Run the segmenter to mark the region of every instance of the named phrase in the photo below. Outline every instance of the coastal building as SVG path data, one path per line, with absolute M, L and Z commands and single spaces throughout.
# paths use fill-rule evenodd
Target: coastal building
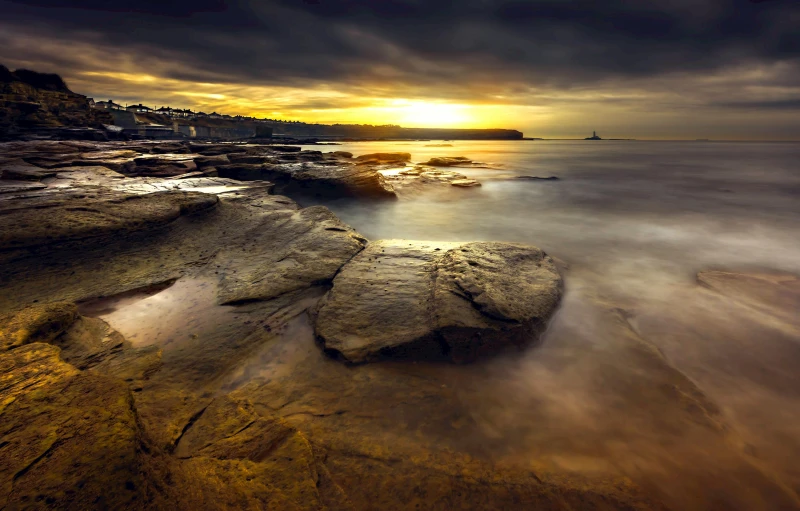
M 585 140 L 602 140 L 602 138 L 597 135 L 596 131 L 593 131 L 593 136 L 591 137 L 586 137 Z
M 153 110 L 152 109 L 140 103 L 141 104 L 135 105 L 131 105 L 126 107 L 126 110 L 131 112 L 138 113 L 149 113 Z
M 118 110 L 122 111 L 126 109 L 122 105 L 114 103 L 110 98 L 108 101 L 102 101 L 94 103 L 94 107 L 98 109 L 113 110 Z
M 170 116 L 171 118 L 173 111 L 174 110 L 170 107 L 162 107 L 156 110 L 155 109 L 155 113 L 162 115 Z

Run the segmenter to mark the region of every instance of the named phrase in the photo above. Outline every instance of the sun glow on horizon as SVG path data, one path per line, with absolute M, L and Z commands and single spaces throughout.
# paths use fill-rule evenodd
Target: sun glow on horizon
M 470 106 L 461 104 L 442 103 L 419 101 L 395 100 L 393 105 L 387 108 L 389 116 L 398 118 L 396 123 L 404 126 L 415 127 L 431 127 L 435 126 L 446 127 L 459 127 L 474 121 L 470 112 Z

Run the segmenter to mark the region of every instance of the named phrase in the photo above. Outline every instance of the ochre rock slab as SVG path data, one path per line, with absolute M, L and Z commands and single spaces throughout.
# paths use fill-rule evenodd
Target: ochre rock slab
M 142 491 L 145 487 L 141 469 L 139 432 L 129 390 L 123 381 L 101 375 L 82 373 L 60 359 L 58 347 L 34 342 L 0 355 L 0 438 L 3 446 L 0 452 L 0 509 L 141 509 Z
M 506 345 L 520 345 L 535 339 L 557 307 L 561 296 L 562 280 L 552 259 L 537 247 L 497 242 L 445 243 L 400 240 L 386 240 L 372 243 L 343 267 L 333 282 L 333 288 L 320 304 L 316 314 L 316 334 L 326 350 L 356 364 L 385 356 L 398 356 L 406 358 L 440 358 L 444 356 L 456 361 L 467 361 Z
M 30 343 L 49 343 L 66 331 L 78 319 L 77 308 L 74 304 L 67 302 L 56 302 L 52 303 L 34 305 L 10 314 L 0 317 L 0 352 L 10 350 Z

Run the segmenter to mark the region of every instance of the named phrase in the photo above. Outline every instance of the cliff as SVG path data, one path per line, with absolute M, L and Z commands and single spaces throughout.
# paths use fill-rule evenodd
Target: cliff
M 107 112 L 92 109 L 86 96 L 72 92 L 60 76 L 21 69 L 13 72 L 0 64 L 0 139 L 19 132 L 32 129 L 67 127 L 99 127 L 103 124 L 113 124 L 112 120 Z

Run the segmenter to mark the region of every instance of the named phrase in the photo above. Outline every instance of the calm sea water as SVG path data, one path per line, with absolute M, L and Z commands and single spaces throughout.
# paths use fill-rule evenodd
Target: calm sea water
M 753 265 L 800 271 L 800 143 L 775 143 L 581 141 L 455 142 L 449 147 L 427 147 L 437 142 L 352 143 L 326 148 L 362 154 L 387 151 L 410 152 L 414 162 L 423 162 L 433 156 L 465 156 L 494 168 L 460 168 L 455 170 L 483 182 L 478 189 L 453 189 L 449 187 L 431 187 L 426 192 L 406 195 L 394 203 L 367 203 L 343 200 L 326 204 L 368 238 L 404 238 L 434 240 L 496 240 L 532 243 L 563 259 L 607 268 L 646 264 L 686 276 L 708 265 Z M 560 181 L 519 181 L 516 176 L 557 176 Z
M 592 472 L 611 465 L 662 496 L 674 509 L 800 509 L 800 357 L 800 323 L 789 302 L 778 317 L 697 286 L 696 273 L 707 269 L 800 274 L 800 143 L 763 143 L 590 141 L 455 142 L 449 147 L 428 147 L 442 142 L 371 142 L 307 149 L 342 150 L 360 154 L 394 151 L 410 152 L 415 163 L 436 156 L 466 156 L 488 167 L 454 169 L 483 183 L 480 188 L 460 189 L 444 184 L 403 192 L 397 201 L 336 200 L 323 203 L 369 239 L 396 238 L 427 240 L 495 240 L 527 243 L 541 247 L 563 264 L 566 286 L 565 299 L 542 342 L 515 356 L 491 362 L 483 369 L 495 375 L 481 380 L 487 391 L 485 402 L 471 397 L 476 427 L 505 441 L 505 448 L 546 459 L 568 470 Z M 556 181 L 519 180 L 519 176 L 559 177 Z M 688 396 L 700 396 L 704 412 Z

